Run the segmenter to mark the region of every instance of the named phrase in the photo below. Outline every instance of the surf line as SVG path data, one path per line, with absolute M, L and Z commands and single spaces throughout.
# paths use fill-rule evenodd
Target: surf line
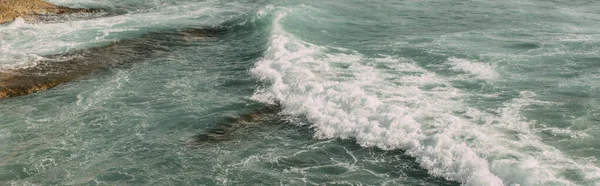
M 113 42 L 106 46 L 82 50 L 68 53 L 45 56 L 41 60 L 37 61 L 35 66 L 23 68 L 9 69 L 0 69 L 0 98 L 5 98 L 26 95 L 52 88 L 60 84 L 68 82 L 85 76 L 93 73 L 101 69 L 107 69 L 113 67 L 118 67 L 147 59 L 155 58 L 159 56 L 168 54 L 172 52 L 167 46 L 183 46 L 187 45 L 191 42 L 212 41 L 216 41 L 218 36 L 223 31 L 218 28 L 189 28 L 170 32 L 150 33 L 138 38 L 122 40 Z

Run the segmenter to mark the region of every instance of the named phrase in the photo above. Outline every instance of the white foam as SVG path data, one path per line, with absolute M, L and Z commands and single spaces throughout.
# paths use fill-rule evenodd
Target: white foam
M 78 20 L 50 23 L 30 24 L 19 18 L 10 24 L 0 26 L 0 68 L 17 68 L 33 64 L 28 56 L 36 55 L 41 56 L 78 50 L 91 47 L 101 46 L 112 41 L 138 37 L 156 28 L 165 28 L 172 29 L 186 27 L 213 26 L 256 8 L 239 3 L 212 1 L 204 2 L 183 2 L 175 5 L 161 6 L 150 11 L 134 11 L 127 14 L 83 20 Z M 77 3 L 75 0 L 55 1 L 61 3 Z
M 298 39 L 285 31 L 280 23 L 286 14 L 282 13 L 275 19 L 269 48 L 251 71 L 256 77 L 272 84 L 255 92 L 254 99 L 267 102 L 277 99 L 283 105 L 285 114 L 306 117 L 315 131 L 315 137 L 323 139 L 336 138 L 355 138 L 360 145 L 367 147 L 375 146 L 384 149 L 403 149 L 409 155 L 415 157 L 418 163 L 432 174 L 461 182 L 466 185 L 536 185 L 553 184 L 574 185 L 562 175 L 563 168 L 569 168 L 583 172 L 587 175 L 597 175 L 600 171 L 594 166 L 579 163 L 562 154 L 557 150 L 543 143 L 529 128 L 530 124 L 520 114 L 521 108 L 531 104 L 545 104 L 534 100 L 536 95 L 532 92 L 522 92 L 521 97 L 510 102 L 494 114 L 467 107 L 460 99 L 465 95 L 459 90 L 452 87 L 448 81 L 406 59 L 386 57 L 371 59 L 356 52 L 315 45 Z M 459 70 L 474 74 L 482 78 L 496 78 L 492 67 L 464 60 L 450 59 L 455 61 L 455 67 Z M 376 67 L 376 63 L 383 63 L 393 69 L 398 69 L 397 73 Z
M 498 77 L 499 76 L 492 65 L 478 62 L 474 62 L 466 59 L 452 57 L 448 59 L 453 67 L 450 69 L 457 71 L 468 73 L 480 79 L 494 79 Z

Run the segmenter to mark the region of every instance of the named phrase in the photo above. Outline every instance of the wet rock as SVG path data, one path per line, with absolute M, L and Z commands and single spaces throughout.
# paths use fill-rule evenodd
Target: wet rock
M 244 114 L 234 118 L 227 122 L 219 123 L 212 128 L 194 136 L 193 146 L 201 146 L 221 141 L 224 141 L 232 138 L 233 134 L 238 130 L 247 126 L 252 125 L 276 118 L 278 113 L 280 112 L 282 108 L 280 104 L 277 102 L 274 104 L 268 104 L 264 107 L 260 109 L 250 113 Z
M 37 16 L 51 14 L 55 14 L 59 15 L 62 14 L 85 13 L 95 12 L 96 10 L 92 9 L 82 8 L 72 8 L 61 6 L 55 5 L 51 3 L 41 0 L 0 0 L 0 24 L 12 21 L 16 18 L 21 17 L 28 20 L 36 19 Z
M 217 37 L 217 33 L 212 29 L 187 29 L 182 31 L 174 32 L 151 33 L 139 38 L 125 40 L 114 42 L 106 46 L 102 47 L 87 49 L 64 54 L 45 56 L 43 60 L 37 61 L 35 66 L 23 68 L 11 69 L 0 69 L 0 98 L 5 98 L 26 95 L 52 88 L 60 84 L 74 80 L 83 77 L 101 69 L 105 69 L 115 67 L 122 67 L 132 63 L 169 54 L 171 52 L 169 47 L 179 45 L 184 45 L 189 42 L 188 37 L 200 38 L 207 37 Z M 201 40 L 216 40 L 214 39 L 198 39 Z

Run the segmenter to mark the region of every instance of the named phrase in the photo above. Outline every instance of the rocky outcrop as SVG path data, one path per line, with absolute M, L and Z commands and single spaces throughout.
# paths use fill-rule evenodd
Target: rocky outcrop
M 0 98 L 5 98 L 26 95 L 52 88 L 60 84 L 74 80 L 95 72 L 100 69 L 123 66 L 134 62 L 169 54 L 170 50 L 167 46 L 173 46 L 185 44 L 190 40 L 199 41 L 209 41 L 215 39 L 201 39 L 204 38 L 215 38 L 220 30 L 208 29 L 186 29 L 186 30 L 175 32 L 151 33 L 139 38 L 125 40 L 114 42 L 107 46 L 89 49 L 63 54 L 44 56 L 44 60 L 36 61 L 37 66 L 15 69 L 0 69 Z
M 84 50 L 66 54 L 62 54 L 50 56 L 45 56 L 43 60 L 37 61 L 35 66 L 25 68 L 4 70 L 0 71 L 0 98 L 5 98 L 26 95 L 52 88 L 60 84 L 74 80 L 90 74 L 100 69 L 105 69 L 110 67 L 147 59 L 147 57 L 154 56 L 158 50 L 162 50 L 160 44 L 154 41 L 157 45 L 153 46 L 147 45 L 153 43 L 153 41 L 140 39 L 126 40 L 113 43 L 109 46 Z
M 78 8 L 72 8 L 61 6 L 55 5 L 51 3 L 41 0 L 0 0 L 0 24 L 7 22 L 13 21 L 16 17 L 21 17 L 27 20 L 33 19 L 37 16 L 51 14 L 62 14 L 83 13 L 87 13 L 95 11 L 94 9 Z

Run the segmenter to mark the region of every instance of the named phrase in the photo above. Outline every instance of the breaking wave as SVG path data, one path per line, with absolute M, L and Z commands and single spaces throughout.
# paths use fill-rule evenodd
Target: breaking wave
M 556 149 L 544 143 L 530 128 L 531 122 L 522 117 L 520 110 L 528 106 L 550 104 L 535 100 L 536 94 L 523 90 L 518 97 L 507 102 L 497 110 L 477 110 L 461 100 L 470 95 L 451 85 L 451 78 L 441 76 L 420 66 L 409 59 L 384 55 L 368 57 L 349 49 L 316 45 L 302 40 L 287 32 L 282 24 L 286 19 L 285 12 L 278 12 L 272 27 L 269 47 L 250 72 L 268 85 L 255 91 L 253 99 L 264 102 L 279 101 L 284 108 L 284 114 L 305 118 L 319 139 L 338 138 L 342 139 L 353 138 L 363 147 L 377 147 L 385 150 L 402 149 L 431 174 L 460 182 L 466 185 L 545 185 L 550 184 L 575 185 L 565 177 L 568 172 L 579 174 L 589 180 L 599 180 L 600 169 L 591 165 L 571 159 Z M 465 59 L 449 58 L 452 70 L 472 74 L 471 78 L 487 80 L 500 78 L 492 66 L 469 61 Z

